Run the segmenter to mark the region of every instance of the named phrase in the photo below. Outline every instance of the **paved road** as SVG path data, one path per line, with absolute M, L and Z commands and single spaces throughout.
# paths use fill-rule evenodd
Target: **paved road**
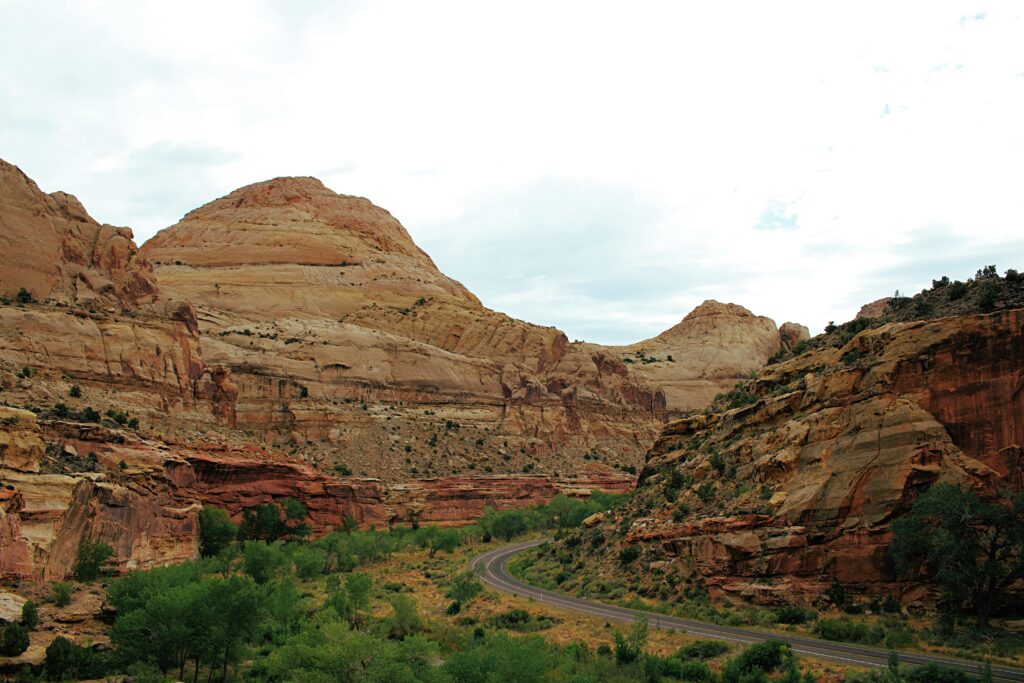
M 887 665 L 889 651 L 873 648 L 781 634 L 772 634 L 690 620 L 584 600 L 528 585 L 509 575 L 504 567 L 513 556 L 527 549 L 545 543 L 547 538 L 508 545 L 484 553 L 473 560 L 471 566 L 486 584 L 505 592 L 528 597 L 566 610 L 604 618 L 609 621 L 630 622 L 645 617 L 652 628 L 673 629 L 702 637 L 746 644 L 772 639 L 782 640 L 789 643 L 794 651 L 802 655 L 820 658 L 851 666 L 872 667 L 883 667 Z M 899 654 L 901 663 L 912 666 L 933 662 L 977 674 L 981 673 L 983 665 L 973 662 L 944 657 L 904 653 Z M 994 680 L 1003 683 L 1024 681 L 1024 670 L 993 665 Z

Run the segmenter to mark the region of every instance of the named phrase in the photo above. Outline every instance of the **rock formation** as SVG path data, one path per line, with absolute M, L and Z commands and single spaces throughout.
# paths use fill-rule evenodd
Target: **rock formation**
M 667 408 L 677 413 L 706 407 L 716 395 L 731 388 L 741 379 L 760 369 L 780 347 L 780 331 L 771 319 L 754 315 L 742 306 L 708 300 L 689 313 L 681 322 L 651 339 L 622 348 L 620 352 L 624 361 L 630 363 L 635 373 L 665 391 Z
M 0 252 L 4 261 L 0 273 L 0 292 L 16 292 L 23 287 L 36 299 L 101 306 L 112 304 L 134 306 L 153 302 L 157 290 L 151 266 L 139 255 L 130 229 L 99 224 L 91 218 L 77 198 L 61 191 L 46 195 L 17 167 L 0 159 Z
M 554 477 L 579 468 L 582 454 L 601 452 L 623 467 L 637 462 L 669 410 L 703 407 L 714 395 L 761 365 L 780 345 L 775 323 L 736 306 L 706 302 L 679 325 L 649 342 L 624 349 L 569 342 L 561 331 L 527 324 L 486 308 L 460 284 L 443 275 L 391 215 L 366 200 L 333 193 L 313 178 L 281 178 L 243 188 L 193 211 L 145 244 L 142 251 L 154 262 L 162 289 L 197 306 L 207 362 L 229 367 L 238 389 L 237 427 L 259 432 L 269 445 L 299 449 L 309 461 L 399 481 L 415 476 L 465 474 L 473 467 L 507 473 L 535 471 Z M 661 356 L 656 364 L 638 360 L 642 348 Z
M 114 546 L 113 564 L 119 571 L 177 561 L 196 555 L 196 514 L 204 503 L 227 508 L 237 519 L 243 509 L 290 495 L 306 504 L 314 531 L 323 532 L 350 515 L 365 525 L 410 522 L 465 524 L 489 503 L 501 507 L 543 502 L 558 492 L 621 491 L 632 486 L 636 467 L 670 412 L 702 405 L 762 364 L 781 344 L 775 324 L 736 306 L 707 302 L 671 330 L 634 348 L 568 342 L 563 332 L 518 321 L 484 307 L 465 287 L 441 273 L 393 216 L 366 200 L 336 194 L 312 178 L 281 178 L 240 189 L 193 211 L 138 250 L 128 229 L 99 224 L 71 194 L 45 194 L 16 167 L 0 161 L 0 401 L 9 406 L 0 418 L 0 575 L 51 579 L 67 576 L 82 538 L 98 538 Z
M 887 557 L 891 521 L 907 511 L 916 496 L 935 482 L 947 481 L 982 490 L 1020 487 L 1024 418 L 1024 308 L 997 313 L 888 324 L 862 332 L 840 347 L 820 348 L 767 368 L 730 396 L 732 402 L 709 414 L 700 413 L 669 423 L 650 452 L 642 474 L 639 494 L 628 509 L 608 520 L 606 534 L 628 520 L 627 544 L 639 544 L 650 560 L 664 565 L 677 558 L 710 589 L 774 603 L 817 597 L 834 578 L 857 590 L 877 593 L 918 590 L 898 582 Z

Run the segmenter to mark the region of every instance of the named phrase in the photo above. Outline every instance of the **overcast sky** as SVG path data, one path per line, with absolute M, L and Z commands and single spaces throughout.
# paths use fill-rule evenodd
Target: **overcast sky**
M 140 243 L 191 209 L 245 184 L 281 175 L 315 175 L 337 192 L 364 196 L 393 213 L 446 273 L 462 281 L 489 306 L 531 322 L 559 326 L 571 337 L 607 343 L 631 342 L 657 334 L 706 298 L 740 303 L 777 321 L 799 320 L 818 332 L 829 320 L 849 320 L 861 304 L 896 290 L 915 291 L 943 273 L 963 279 L 985 264 L 1024 268 L 1024 26 L 1021 2 L 555 2 L 182 2 L 49 2 L 0 0 L 0 157 L 18 165 L 46 190 L 76 193 L 97 220 L 132 227 Z

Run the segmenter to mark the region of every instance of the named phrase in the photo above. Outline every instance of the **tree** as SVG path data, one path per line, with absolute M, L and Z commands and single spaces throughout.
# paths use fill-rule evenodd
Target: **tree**
M 99 577 L 102 565 L 113 555 L 114 551 L 112 547 L 105 543 L 83 538 L 79 545 L 77 559 L 73 569 L 76 579 L 83 582 L 92 581 Z
M 450 553 L 454 551 L 461 543 L 461 535 L 453 529 L 438 530 L 428 541 L 429 553 L 429 557 L 433 558 L 438 551 Z
M 468 603 L 478 594 L 483 590 L 483 586 L 477 579 L 474 573 L 467 571 L 462 572 L 455 576 L 446 594 L 446 596 L 461 604 Z
M 969 607 L 974 607 L 979 627 L 985 628 L 1002 590 L 1024 574 L 1024 494 L 1018 493 L 1011 499 L 983 499 L 977 493 L 949 484 L 937 484 L 915 501 L 909 514 L 893 524 L 893 539 L 890 552 L 897 570 L 905 576 L 922 576 L 938 583 L 942 592 L 940 607 L 950 626 L 955 625 L 956 614 Z
M 199 514 L 200 550 L 201 555 L 205 557 L 215 556 L 237 536 L 238 526 L 231 522 L 228 513 L 222 509 L 208 506 L 204 506 Z
M 405 595 L 396 595 L 391 602 L 393 614 L 388 623 L 388 635 L 393 638 L 403 639 L 419 631 L 422 627 L 415 601 Z
M 17 656 L 21 654 L 28 648 L 29 640 L 28 629 L 24 626 L 15 622 L 11 622 L 6 624 L 0 632 L 0 655 L 11 657 Z
M 21 615 L 21 624 L 25 626 L 29 631 L 33 630 L 37 627 L 39 622 L 38 610 L 34 601 L 30 600 L 23 604 Z
M 496 536 L 499 536 L 509 541 L 516 536 L 527 531 L 528 527 L 526 520 L 522 511 L 516 510 L 505 510 L 495 515 L 492 522 L 491 533 Z
M 617 629 L 614 634 L 615 648 L 614 648 L 616 660 L 620 663 L 627 664 L 637 661 L 642 656 L 648 637 L 648 623 L 643 617 L 634 622 L 628 635 L 624 635 Z
M 270 544 L 260 541 L 246 541 L 243 548 L 243 571 L 250 576 L 259 584 L 264 584 L 278 574 L 283 568 L 287 561 L 281 544 Z

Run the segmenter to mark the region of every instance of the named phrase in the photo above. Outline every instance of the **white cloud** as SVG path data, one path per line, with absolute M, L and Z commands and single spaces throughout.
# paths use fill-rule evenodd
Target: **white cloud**
M 268 2 L 103 2 L 52 4 L 0 1 L 0 156 L 20 165 L 45 188 L 76 192 L 97 219 L 132 226 L 143 240 L 199 204 L 244 184 L 279 175 L 317 175 L 339 192 L 367 196 L 396 215 L 443 268 L 497 308 L 598 341 L 628 341 L 653 335 L 706 297 L 737 301 L 760 313 L 805 322 L 815 329 L 852 315 L 864 298 L 924 286 L 928 268 L 961 268 L 961 278 L 983 262 L 1021 267 L 1020 253 L 1007 252 L 1024 219 L 1024 131 L 1024 42 L 1016 2 L 836 3 L 513 2 L 272 3 Z M 907 254 L 908 245 L 921 246 L 920 230 L 940 224 L 956 251 Z

